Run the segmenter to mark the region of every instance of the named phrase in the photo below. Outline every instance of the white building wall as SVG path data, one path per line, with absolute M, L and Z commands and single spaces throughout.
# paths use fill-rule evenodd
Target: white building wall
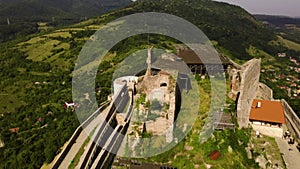
M 258 124 L 259 123 L 254 123 L 256 124 L 252 124 L 252 127 L 254 131 L 259 131 L 261 134 L 272 137 L 280 137 L 280 139 L 283 135 L 283 130 L 282 128 L 274 127 L 263 126 Z

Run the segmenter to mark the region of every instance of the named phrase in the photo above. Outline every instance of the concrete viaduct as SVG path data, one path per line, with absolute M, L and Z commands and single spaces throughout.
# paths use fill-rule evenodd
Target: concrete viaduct
M 133 105 L 133 89 L 125 83 L 120 89 L 114 96 L 108 107 L 103 111 L 103 107 L 109 103 L 104 102 L 97 111 L 92 114 L 86 121 L 79 126 L 70 139 L 65 147 L 54 162 L 52 169 L 68 168 L 70 162 L 75 156 L 82 145 L 84 141 L 81 141 L 81 145 L 76 145 L 78 142 L 81 135 L 86 132 L 91 132 L 94 128 L 95 131 L 89 142 L 85 148 L 83 154 L 80 159 L 79 163 L 75 168 L 84 169 L 106 169 L 110 167 L 113 162 L 114 158 L 120 147 L 129 126 L 130 121 L 132 113 Z M 66 157 L 73 157 L 71 159 Z M 80 140 L 86 140 L 85 138 Z M 84 135 L 88 135 L 88 133 Z M 85 129 L 90 128 L 87 130 Z

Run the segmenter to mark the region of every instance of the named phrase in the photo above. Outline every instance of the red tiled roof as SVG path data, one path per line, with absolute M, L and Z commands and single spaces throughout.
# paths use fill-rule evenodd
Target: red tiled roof
M 19 132 L 19 128 L 12 128 L 8 130 L 13 133 L 18 133 Z
M 209 156 L 211 160 L 218 160 L 216 159 L 220 158 L 221 154 L 219 151 L 215 150 L 211 152 Z
M 277 123 L 284 124 L 286 123 L 284 114 L 284 110 L 282 105 L 280 101 L 259 100 L 253 100 L 253 101 L 250 113 L 250 115 L 249 119 L 251 120 L 260 121 Z M 261 101 L 261 106 L 259 109 L 257 106 L 259 101 L 260 103 Z

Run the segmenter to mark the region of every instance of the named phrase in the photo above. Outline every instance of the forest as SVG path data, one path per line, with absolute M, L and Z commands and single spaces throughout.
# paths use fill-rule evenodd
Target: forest
M 276 39 L 276 34 L 240 7 L 214 2 L 207 0 L 186 2 L 185 0 L 161 0 L 157 1 L 139 1 L 130 5 L 126 8 L 118 10 L 112 12 L 75 25 L 67 26 L 23 37 L 37 31 L 37 24 L 26 25 L 23 33 L 17 30 L 22 28 L 22 24 L 18 25 L 9 25 L 3 28 L 9 33 L 0 35 L 7 40 L 17 38 L 0 44 L 0 86 L 1 90 L 0 97 L 0 138 L 6 146 L 0 149 L 0 168 L 39 168 L 45 163 L 50 163 L 63 145 L 70 137 L 79 124 L 76 114 L 70 109 L 64 109 L 64 102 L 72 102 L 72 73 L 78 55 L 85 42 L 96 30 L 90 27 L 101 25 L 125 15 L 141 12 L 152 11 L 170 13 L 184 18 L 197 26 L 207 35 L 209 39 L 216 42 L 215 47 L 225 55 L 242 63 L 254 57 L 261 57 L 249 54 L 248 49 L 252 46 L 274 56 L 279 52 L 288 52 L 296 55 L 300 53 L 279 44 L 272 44 L 268 42 Z M 111 91 L 111 80 L 115 66 L 127 56 L 140 49 L 144 49 L 152 45 L 159 48 L 173 50 L 172 43 L 179 43 L 170 37 L 150 35 L 149 42 L 147 35 L 139 35 L 124 40 L 115 45 L 108 53 L 114 56 L 106 60 L 99 65 L 95 89 L 99 89 L 101 93 L 95 93 L 99 103 L 106 100 Z M 286 98 L 291 104 L 299 107 L 299 100 L 289 100 L 281 90 L 271 84 L 270 85 L 274 90 L 276 98 Z M 287 67 L 282 67 L 281 60 L 263 58 L 265 66 L 274 65 L 283 71 Z M 18 132 L 11 132 L 11 128 L 19 128 Z M 268 82 L 263 75 L 262 82 Z
M 95 17 L 107 12 L 123 7 L 131 3 L 131 0 L 113 0 L 115 1 L 107 0 L 98 1 L 96 0 L 85 0 L 83 3 L 82 0 L 14 0 L 2 0 L 0 3 L 0 43 L 4 42 L 29 35 L 35 33 L 41 32 L 49 29 L 58 28 L 73 24 L 78 23 L 92 17 Z M 38 26 L 38 22 L 43 24 L 46 26 Z

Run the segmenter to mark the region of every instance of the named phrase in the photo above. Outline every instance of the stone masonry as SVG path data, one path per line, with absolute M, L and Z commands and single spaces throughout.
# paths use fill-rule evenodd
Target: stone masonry
M 259 83 L 257 91 L 257 97 L 256 97 L 257 99 L 266 100 L 273 100 L 273 90 L 266 85 L 267 84 Z
M 257 91 L 259 83 L 260 72 L 261 66 L 260 67 L 261 61 L 261 59 L 252 59 L 244 64 L 241 68 L 240 75 L 241 78 L 240 91 L 238 98 L 237 109 L 237 120 L 240 128 L 244 128 L 248 127 L 250 111 L 253 99 L 257 97 Z

